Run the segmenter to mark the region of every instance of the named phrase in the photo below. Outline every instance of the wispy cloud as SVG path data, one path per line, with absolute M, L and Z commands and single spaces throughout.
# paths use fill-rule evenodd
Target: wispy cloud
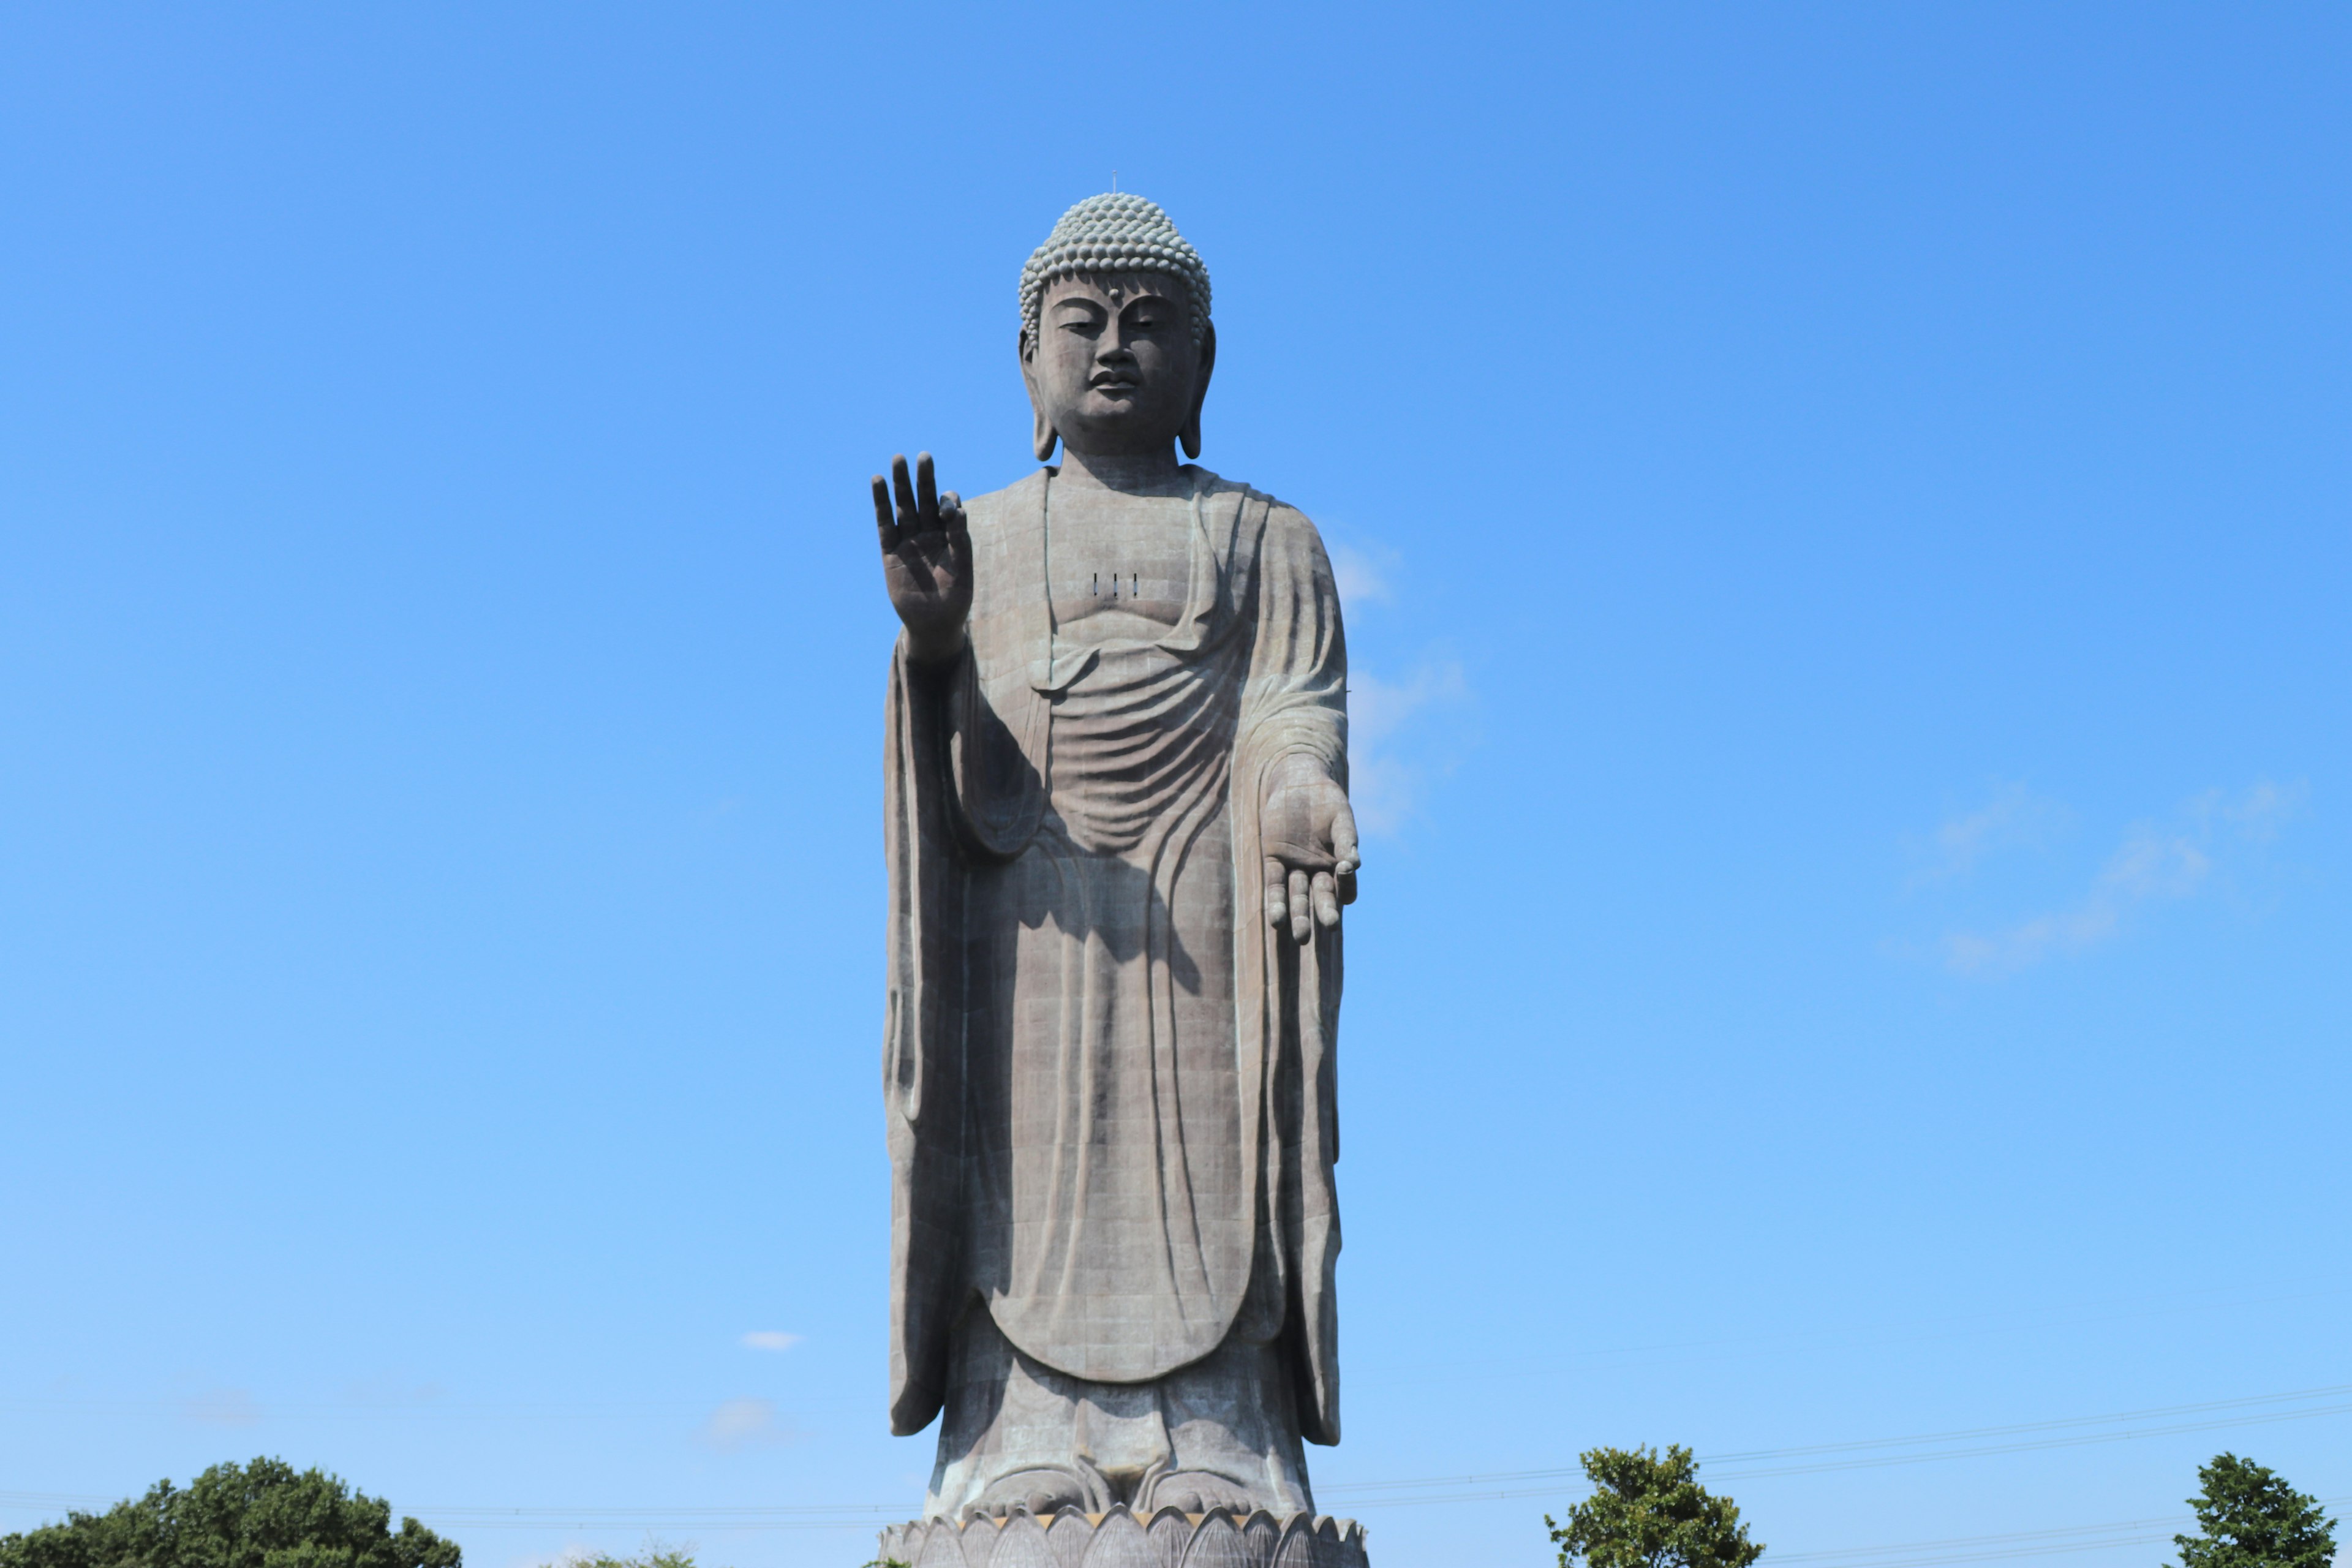
M 2071 907 L 2037 914 L 2009 928 L 1987 933 L 1961 931 L 1945 937 L 1946 967 L 1963 974 L 2013 972 L 2055 955 L 2080 952 L 2116 936 L 2126 913 L 2137 905 L 2188 897 L 2204 882 L 2212 862 L 2189 837 L 2137 824 L 2107 862 L 2084 897 Z
M 182 1403 L 182 1410 L 186 1418 L 200 1424 L 227 1426 L 248 1426 L 259 1423 L 262 1414 L 248 1391 L 241 1388 L 217 1388 L 186 1397 Z
M 704 1446 L 722 1451 L 734 1451 L 790 1442 L 793 1435 L 778 1424 L 773 1401 L 748 1397 L 725 1401 L 713 1411 L 697 1436 Z
M 374 1376 L 352 1381 L 343 1385 L 342 1397 L 347 1403 L 363 1405 L 385 1405 L 395 1406 L 431 1404 L 443 1398 L 445 1391 L 437 1383 L 412 1382 L 405 1378 L 392 1376 Z
M 1432 651 L 1424 652 L 1403 680 L 1384 679 L 1363 656 L 1373 644 L 1359 638 L 1348 681 L 1349 721 L 1349 798 L 1360 829 L 1368 836 L 1389 836 L 1400 831 L 1416 805 L 1431 775 L 1450 770 L 1453 752 L 1431 721 L 1448 710 L 1467 710 L 1471 692 L 1460 662 Z M 1361 536 L 1334 541 L 1327 533 L 1325 542 L 1342 605 L 1353 622 L 1364 607 L 1393 605 L 1411 579 L 1401 552 Z
M 2221 791 L 2210 791 L 2198 804 L 2204 812 L 2216 813 L 2252 842 L 2266 843 L 2274 838 L 2283 825 L 2300 812 L 2308 790 L 2301 780 L 2284 786 L 2261 782 L 2234 798 L 2226 798 Z
M 1388 604 L 1395 602 L 1391 580 L 1402 560 L 1396 552 L 1379 545 L 1326 542 L 1343 610 L 1370 604 Z
M 1469 688 L 1460 664 L 1448 658 L 1429 658 L 1403 682 L 1390 682 L 1362 671 L 1351 672 L 1349 681 L 1349 799 L 1361 828 L 1368 833 L 1381 834 L 1396 832 L 1415 805 L 1430 764 L 1426 758 L 1414 759 L 1402 742 L 1408 730 L 1433 710 L 1463 706 L 1469 700 Z
M 780 1331 L 755 1331 L 742 1334 L 740 1343 L 749 1348 L 773 1352 L 784 1352 L 801 1342 L 803 1336 Z
M 1937 826 L 1920 847 L 1923 863 L 1910 880 L 1915 886 L 1964 878 L 1992 852 L 2009 847 L 2040 845 L 2066 825 L 2069 815 L 2060 803 L 2033 794 L 2020 783 L 1999 784 L 1984 805 L 1948 817 Z
M 2228 840 L 2268 841 L 2300 805 L 2302 788 L 2262 783 L 2236 794 L 2213 789 L 2195 797 L 2166 822 L 2145 821 L 2129 826 L 2083 896 L 2070 903 L 1990 931 L 1952 931 L 1939 943 L 1943 963 L 1954 973 L 1981 978 L 2017 972 L 2055 957 L 2081 952 L 2116 938 L 2141 909 L 2192 898 L 2210 884 L 2218 855 Z

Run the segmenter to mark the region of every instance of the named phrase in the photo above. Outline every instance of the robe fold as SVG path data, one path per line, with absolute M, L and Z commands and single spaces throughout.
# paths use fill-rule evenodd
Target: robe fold
M 1051 599 L 1052 469 L 966 504 L 974 546 L 974 597 L 966 647 L 952 663 L 926 669 L 895 655 L 886 712 L 886 839 L 890 888 L 884 1079 L 893 1185 L 891 1418 L 895 1434 L 918 1432 L 940 1411 L 955 1320 L 976 1303 L 1019 1351 L 1065 1374 L 1102 1383 L 1146 1383 L 1210 1354 L 1232 1333 L 1282 1340 L 1306 1437 L 1338 1441 L 1334 1056 L 1341 975 L 1339 933 L 1322 930 L 1305 945 L 1266 926 L 1260 816 L 1271 768 L 1303 752 L 1346 784 L 1345 649 L 1331 571 L 1312 523 L 1270 498 L 1189 466 L 1190 568 L 1181 615 L 1158 637 L 1091 639 L 1057 629 Z

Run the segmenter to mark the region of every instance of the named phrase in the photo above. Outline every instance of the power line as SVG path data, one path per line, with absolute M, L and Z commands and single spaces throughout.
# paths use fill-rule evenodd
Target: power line
M 1909 1437 L 1727 1453 L 1712 1457 L 1715 1463 L 1735 1463 L 1756 1459 L 1844 1451 L 1910 1443 L 1928 1443 L 2167 1417 L 2352 1394 L 2352 1384 L 2325 1386 L 2269 1395 L 2249 1396 L 2092 1416 L 2064 1418 L 1959 1430 Z
M 906 1514 L 905 1503 L 891 1504 L 691 1506 L 662 1508 L 419 1506 L 405 1511 L 465 1524 L 517 1523 L 578 1521 L 583 1524 L 612 1520 L 629 1524 L 656 1518 L 662 1523 L 724 1524 L 741 1520 L 756 1521 L 801 1516 L 872 1515 L 890 1521 Z
M 1994 1456 L 2312 1418 L 2352 1412 L 2352 1384 L 2335 1384 L 2271 1394 L 1885 1438 L 1735 1451 L 1699 1457 L 1704 1464 L 1731 1467 L 1710 1479 L 1737 1480 Z M 402 1510 L 450 1529 L 720 1530 L 841 1530 L 867 1528 L 905 1516 L 904 1504 L 872 1504 L 592 1507 L 502 1507 L 485 1505 L 415 1505 Z M 1354 1510 L 1558 1497 L 1584 1486 L 1580 1466 L 1337 1484 L 1318 1490 Z M 1777 1563 L 1818 1562 L 1958 1550 L 1961 1555 L 1906 1555 L 1903 1568 L 2146 1543 L 2164 1536 L 2064 1543 L 2064 1539 L 2149 1528 L 2179 1521 L 2138 1521 L 2057 1531 L 1776 1556 Z M 119 1500 L 89 1494 L 0 1490 L 0 1508 L 107 1506 Z M 2316 1400 L 2332 1401 L 2298 1409 L 2263 1408 Z M 2102 1432 L 2082 1428 L 2117 1426 L 2122 1429 Z
M 2174 1535 L 2197 1522 L 2193 1516 L 2184 1515 L 2094 1525 L 1876 1546 L 1771 1554 L 1776 1563 L 1850 1563 L 1858 1559 L 1884 1560 L 1894 1568 L 1930 1568 L 1934 1564 L 2061 1553 L 2113 1547 L 2168 1542 Z M 2314 1500 L 2323 1505 L 2352 1501 L 2352 1497 L 2337 1496 Z
M 2298 1409 L 2263 1411 L 2259 1407 L 2352 1393 L 2348 1384 L 2258 1396 L 1854 1442 L 1740 1451 L 1702 1458 L 1702 1462 L 1734 1466 L 1713 1479 L 1733 1480 L 1856 1469 L 2084 1446 L 2181 1433 L 2276 1423 L 2352 1412 L 2352 1401 Z M 1534 1470 L 1332 1484 L 1317 1489 L 1322 1497 L 1354 1510 L 1550 1498 L 1583 1489 L 1581 1467 Z M 898 1511 L 893 1505 L 844 1505 L 827 1509 L 751 1508 L 700 1510 L 661 1510 L 664 1523 L 738 1521 L 745 1528 L 791 1514 L 831 1513 L 887 1518 Z M 537 1513 L 583 1519 L 616 1515 L 641 1521 L 655 1510 L 544 1510 Z M 1980 1443 L 1908 1453 L 1870 1452 L 2004 1436 L 2025 1436 L 2023 1441 Z M 446 1518 L 488 1516 L 493 1510 L 450 1508 L 428 1511 Z M 2069 1428 L 2139 1422 L 2120 1431 L 2085 1433 Z M 2210 1415 L 2212 1419 L 2147 1425 L 2179 1415 Z M 1502 1489 L 1442 1490 L 1437 1489 L 1495 1486 Z M 501 1519 L 509 1519 L 522 1510 L 495 1510 Z M 1774 1464 L 1783 1458 L 1801 1462 Z
M 2140 1437 L 2307 1418 L 2352 1411 L 2352 1403 L 2336 1403 L 2297 1410 L 2259 1412 L 2257 1407 L 2352 1394 L 2352 1384 L 2259 1396 L 1886 1438 L 1701 1455 L 1701 1464 L 1736 1467 L 1717 1479 L 1732 1479 L 1871 1468 L 2126 1440 Z M 1538 1469 L 1331 1484 L 1317 1489 L 1334 1497 L 1434 1488 L 1553 1480 L 1581 1482 L 1581 1467 L 1556 1467 Z M 1969 1439 L 2058 1433 L 2072 1428 L 2157 1421 L 2168 1416 L 2210 1415 L 2221 1412 L 2243 1412 L 2213 1419 L 2129 1427 L 2121 1431 L 2032 1437 L 2026 1441 L 1984 1444 L 1912 1454 L 1887 1454 L 1883 1450 L 1964 1443 Z M 1562 1488 L 1481 1495 L 1550 1496 Z M 1435 1498 L 1380 1500 L 1385 1501 L 1454 1500 Z M 1769 1462 L 1782 1459 L 1811 1461 L 1784 1465 Z
M 1899 1555 L 1908 1558 L 1916 1554 L 1980 1549 L 2006 1551 L 2040 1543 L 2062 1543 L 2095 1536 L 2112 1536 L 2120 1531 L 2133 1532 L 2132 1544 L 2145 1539 L 2144 1531 L 2158 1531 L 2158 1539 L 2196 1521 L 2190 1515 L 2109 1523 L 1856 1548 L 1829 1549 L 1805 1552 L 1771 1554 L 1777 1563 L 1843 1563 L 1849 1559 Z M 2095 1542 L 2087 1544 L 2114 1544 L 2125 1542 Z
M 649 1418 L 698 1419 L 708 1415 L 712 1402 L 615 1406 L 586 1406 L 509 1405 L 463 1405 L 438 1402 L 394 1405 L 319 1402 L 257 1402 L 229 1406 L 219 1415 L 211 1413 L 223 1407 L 200 1400 L 49 1401 L 0 1399 L 0 1410 L 41 1414 L 54 1412 L 190 1415 L 223 1425 L 248 1425 L 262 1420 L 298 1420 L 402 1417 L 487 1419 L 639 1420 Z
M 1466 1373 L 1506 1367 L 1517 1377 L 1562 1374 L 1597 1361 L 1626 1365 L 1679 1364 L 1743 1356 L 1749 1352 L 1809 1342 L 1864 1345 L 1916 1344 L 1990 1332 L 2020 1331 L 2053 1320 L 2074 1326 L 2200 1311 L 2231 1310 L 2342 1296 L 2345 1287 L 2251 1297 L 2238 1293 L 2200 1290 L 2048 1306 L 1904 1319 L 1875 1324 L 1852 1323 L 1776 1331 L 1590 1347 L 1539 1364 L 1512 1356 L 1429 1360 L 1391 1375 L 1357 1378 L 1351 1386 L 1388 1388 L 1438 1380 L 1457 1381 Z

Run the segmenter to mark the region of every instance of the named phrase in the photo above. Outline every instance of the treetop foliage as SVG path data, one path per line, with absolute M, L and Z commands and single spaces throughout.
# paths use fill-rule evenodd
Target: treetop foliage
M 257 1458 L 249 1465 L 222 1464 L 207 1469 L 183 1489 L 161 1480 L 139 1500 L 122 1501 L 100 1515 L 72 1511 L 65 1521 L 0 1538 L 0 1568 L 461 1568 L 460 1548 L 406 1517 L 394 1533 L 388 1502 L 353 1492 L 342 1480 L 315 1468 L 298 1473 L 281 1459 Z
M 644 1551 L 635 1557 L 623 1557 L 603 1552 L 579 1554 L 562 1560 L 556 1568 L 698 1568 L 690 1548 L 676 1549 L 649 1542 Z
M 1580 1455 L 1581 1466 L 1596 1489 L 1572 1510 L 1566 1526 L 1545 1516 L 1563 1568 L 1750 1568 L 1766 1548 L 1749 1541 L 1734 1500 L 1711 1495 L 1696 1481 L 1696 1463 L 1689 1448 L 1671 1445 L 1663 1458 L 1653 1448 L 1596 1448 Z
M 2201 1529 L 2198 1535 L 2176 1535 L 2182 1568 L 2328 1568 L 2335 1557 L 2334 1521 L 2323 1512 L 2315 1498 L 2296 1491 L 2271 1469 L 2225 1452 L 2200 1468 L 2200 1494 L 2189 1500 Z

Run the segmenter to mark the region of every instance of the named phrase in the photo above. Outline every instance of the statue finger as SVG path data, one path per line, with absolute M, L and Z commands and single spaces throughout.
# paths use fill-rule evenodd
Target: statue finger
M 971 555 L 968 519 L 958 493 L 950 490 L 940 498 L 940 512 L 941 523 L 948 535 L 950 548 L 950 557 L 961 570 L 969 568 Z
M 916 475 L 918 510 L 923 531 L 929 531 L 937 526 L 939 505 L 935 479 L 935 466 L 931 454 L 925 451 L 918 454 L 915 471 Z
M 1358 874 L 1352 870 L 1336 873 L 1336 879 L 1339 904 L 1343 906 L 1352 905 L 1358 899 Z
M 878 474 L 872 478 L 872 488 L 881 550 L 887 552 L 894 551 L 899 542 L 898 531 L 892 517 L 890 491 L 887 481 Z
M 898 510 L 898 522 L 900 529 L 907 532 L 919 531 L 919 518 L 908 464 L 903 455 L 893 455 L 892 476 Z
M 1350 874 L 1360 868 L 1361 861 L 1357 826 L 1350 805 L 1343 799 L 1336 810 L 1331 826 L 1331 838 L 1337 870 Z
M 1315 914 L 1318 921 L 1327 929 L 1337 928 L 1340 920 L 1340 910 L 1334 876 L 1328 872 L 1317 872 L 1312 879 L 1311 889 Z
M 1288 901 L 1291 934 L 1297 942 L 1304 943 L 1311 938 L 1314 930 L 1307 873 L 1302 869 L 1291 869 L 1288 874 Z
M 1264 861 L 1265 880 L 1265 898 L 1267 922 L 1277 930 L 1287 921 L 1288 909 L 1285 895 L 1285 871 L 1279 859 L 1268 858 Z

